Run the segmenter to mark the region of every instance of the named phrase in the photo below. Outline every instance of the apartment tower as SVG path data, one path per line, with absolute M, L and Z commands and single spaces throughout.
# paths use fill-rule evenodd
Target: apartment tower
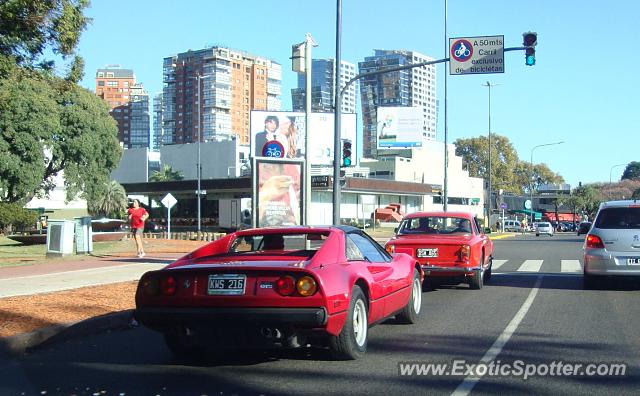
M 363 126 L 363 156 L 369 158 L 377 158 L 382 152 L 377 151 L 377 107 L 382 106 L 400 107 L 405 106 L 418 107 L 422 110 L 423 120 L 423 140 L 436 140 L 436 118 L 437 112 L 436 89 L 436 72 L 435 65 L 422 67 L 365 77 L 360 82 L 360 86 Z M 381 69 L 425 62 L 434 59 L 413 51 L 397 50 L 375 50 L 374 56 L 366 57 L 364 61 L 358 64 L 360 74 L 379 70 Z
M 311 76 L 312 82 L 312 112 L 333 112 L 334 107 L 336 79 L 335 70 L 335 59 L 313 59 Z M 291 90 L 293 111 L 305 111 L 305 91 L 306 77 L 305 73 L 298 73 L 298 87 Z M 355 113 L 355 101 L 356 85 L 352 84 L 346 89 L 342 99 L 341 111 L 344 113 Z M 341 72 L 340 87 L 342 88 L 351 78 L 355 77 L 355 65 L 352 63 L 341 61 Z
M 199 136 L 202 141 L 238 139 L 240 144 L 248 145 L 250 141 L 250 110 L 280 110 L 281 106 L 280 98 L 282 74 L 281 65 L 271 60 L 224 47 L 212 47 L 195 51 L 190 51 L 170 57 L 164 58 L 163 67 L 162 124 L 163 144 L 176 144 L 196 142 Z M 202 133 L 198 133 L 198 125 L 201 125 Z

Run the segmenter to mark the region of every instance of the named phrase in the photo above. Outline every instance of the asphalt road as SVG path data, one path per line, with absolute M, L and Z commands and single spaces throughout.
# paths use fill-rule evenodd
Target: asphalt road
M 369 348 L 365 357 L 357 361 L 332 361 L 324 350 L 298 350 L 230 356 L 223 362 L 187 363 L 174 360 L 158 334 L 140 327 L 80 338 L 39 349 L 19 359 L 0 361 L 0 394 L 5 395 L 180 395 L 287 394 L 339 395 L 456 394 L 640 394 L 640 342 L 639 331 L 640 281 L 626 280 L 606 283 L 601 290 L 582 290 L 580 260 L 582 237 L 568 234 L 551 237 L 519 236 L 496 241 L 494 278 L 482 290 L 474 291 L 463 285 L 440 285 L 423 293 L 423 305 L 418 325 L 403 325 L 390 321 L 370 329 Z M 473 365 L 483 361 L 498 367 L 534 367 L 542 373 L 553 363 L 557 364 L 626 363 L 625 376 L 534 376 L 524 380 L 522 375 L 502 376 L 471 376 L 464 364 Z M 401 362 L 448 364 L 447 368 L 457 365 L 457 375 L 399 375 Z M 482 367 L 475 366 L 476 374 L 482 374 Z

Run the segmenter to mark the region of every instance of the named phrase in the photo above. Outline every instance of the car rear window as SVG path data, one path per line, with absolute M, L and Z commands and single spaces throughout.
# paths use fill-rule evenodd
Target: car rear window
M 232 242 L 228 253 L 236 255 L 241 254 L 256 254 L 260 253 L 271 254 L 275 254 L 286 253 L 290 255 L 308 255 L 308 253 L 317 251 L 323 244 L 328 237 L 328 233 L 300 233 L 298 234 L 259 234 L 239 236 Z
M 398 235 L 424 234 L 442 234 L 465 233 L 470 233 L 472 232 L 470 219 L 455 217 L 429 216 L 431 217 L 418 217 L 406 219 L 403 220 L 398 229 Z
M 640 207 L 616 207 L 614 208 L 606 208 L 601 210 L 598 214 L 596 220 L 595 227 L 602 229 L 640 229 Z

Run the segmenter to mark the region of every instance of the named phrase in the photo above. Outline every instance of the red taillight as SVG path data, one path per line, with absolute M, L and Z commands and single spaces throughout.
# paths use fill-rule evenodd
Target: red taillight
M 605 247 L 600 237 L 597 236 L 592 234 L 588 234 L 585 240 L 585 246 L 588 248 L 593 248 L 604 249 Z
M 177 287 L 177 283 L 174 277 L 172 276 L 167 276 L 161 280 L 161 291 L 163 295 L 167 296 L 171 296 L 175 294 Z
M 296 280 L 291 276 L 283 276 L 276 281 L 276 291 L 280 294 L 284 296 L 290 296 L 295 292 L 296 288 Z
M 468 261 L 470 257 L 470 246 L 468 245 L 464 245 L 460 248 L 459 253 L 459 257 L 461 261 Z
M 158 281 L 156 278 L 152 277 L 144 280 L 142 286 L 145 293 L 150 296 L 154 296 L 158 294 L 159 294 L 159 286 Z

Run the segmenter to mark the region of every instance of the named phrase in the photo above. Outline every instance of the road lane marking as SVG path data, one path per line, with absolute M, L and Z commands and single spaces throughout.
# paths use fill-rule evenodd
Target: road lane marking
M 543 263 L 543 260 L 525 260 L 524 262 L 517 271 L 520 272 L 539 272 Z
M 516 330 L 530 308 L 538 292 L 544 276 L 539 274 L 531 291 L 523 304 L 510 322 L 479 362 L 487 364 L 496 359 L 513 334 Z M 451 395 L 458 396 L 464 396 L 468 395 L 483 376 L 467 376 Z
M 561 272 L 577 273 L 582 272 L 582 268 L 580 262 L 580 260 L 561 260 Z
M 492 270 L 494 270 L 498 269 L 509 260 L 495 260 L 494 258 L 492 265 Z

